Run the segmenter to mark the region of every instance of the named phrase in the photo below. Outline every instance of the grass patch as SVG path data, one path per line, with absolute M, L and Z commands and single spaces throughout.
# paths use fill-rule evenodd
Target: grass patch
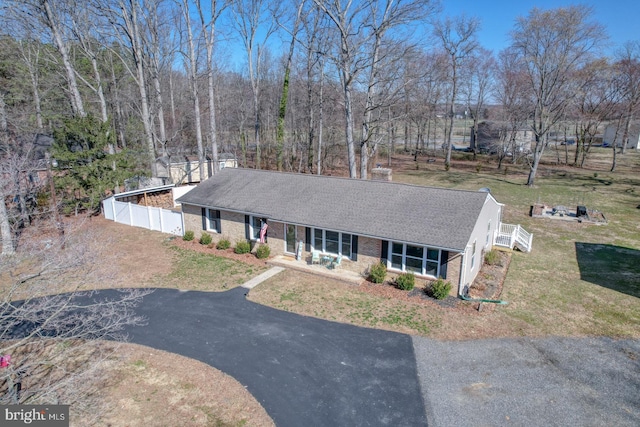
M 253 301 L 276 308 L 297 313 L 361 326 L 391 330 L 406 333 L 428 335 L 433 328 L 437 328 L 442 322 L 441 314 L 426 307 L 408 305 L 401 301 L 376 296 L 360 291 L 356 287 L 326 278 L 298 272 L 288 270 L 262 283 L 250 292 L 248 298 Z
M 237 286 L 266 270 L 266 267 L 259 267 L 230 259 L 171 246 L 174 256 L 173 269 L 169 274 L 154 278 L 154 286 L 173 287 L 180 289 L 207 291 L 223 291 Z

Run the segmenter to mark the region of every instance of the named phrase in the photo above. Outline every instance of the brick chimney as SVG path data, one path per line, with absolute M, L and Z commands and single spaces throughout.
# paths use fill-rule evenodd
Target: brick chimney
M 392 181 L 392 169 L 388 168 L 376 167 L 371 170 L 371 180 L 388 181 Z

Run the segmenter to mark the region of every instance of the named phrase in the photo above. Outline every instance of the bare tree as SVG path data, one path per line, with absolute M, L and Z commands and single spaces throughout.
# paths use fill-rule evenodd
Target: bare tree
M 482 48 L 478 48 L 470 60 L 469 75 L 464 84 L 463 90 L 466 96 L 467 113 L 471 115 L 472 121 L 472 137 L 476 142 L 478 139 L 478 124 L 490 93 L 496 66 L 496 61 L 492 53 Z M 474 160 L 476 159 L 477 149 L 474 149 Z
M 305 1 L 301 0 L 297 5 L 297 11 L 293 22 L 293 26 L 291 30 L 285 30 L 291 35 L 291 39 L 285 67 L 281 94 L 278 114 L 276 136 L 276 166 L 278 171 L 282 171 L 285 122 L 287 107 L 291 69 L 297 35 L 302 19 L 302 14 Z
M 183 54 L 186 56 L 185 66 L 188 73 L 194 112 L 195 130 L 199 162 L 199 168 L 200 180 L 204 181 L 205 177 L 204 168 L 206 157 L 202 133 L 199 92 L 197 75 L 198 71 L 197 54 L 195 46 L 194 33 L 192 27 L 190 11 L 190 0 L 182 0 L 182 4 L 183 18 L 186 26 L 187 46 L 188 51 Z
M 628 144 L 630 127 L 634 118 L 637 117 L 640 109 L 640 41 L 627 42 L 617 54 L 617 60 L 614 66 L 616 71 L 618 86 L 622 91 L 622 102 L 624 110 L 624 114 L 622 122 L 621 153 L 624 153 Z
M 494 95 L 500 106 L 499 117 L 501 121 L 499 146 L 494 147 L 498 157 L 498 169 L 500 169 L 507 152 L 512 151 L 514 162 L 517 151 L 516 142 L 518 133 L 526 127 L 530 114 L 530 87 L 528 83 L 526 71 L 523 64 L 518 59 L 517 53 L 509 49 L 505 49 L 499 54 Z
M 51 39 L 62 60 L 68 92 L 74 115 L 81 117 L 86 116 L 83 99 L 82 99 L 76 78 L 77 73 L 74 66 L 70 44 L 71 38 L 68 34 L 66 23 L 69 19 L 73 6 L 70 1 L 30 0 L 25 1 L 9 0 L 7 6 L 8 15 L 26 29 L 27 32 L 34 34 L 46 28 L 46 32 L 43 36 Z
M 216 34 L 216 23 L 221 14 L 226 7 L 226 3 L 216 0 L 211 0 L 206 18 L 200 0 L 194 0 L 200 17 L 200 22 L 206 47 L 206 67 L 205 67 L 207 78 L 208 95 L 209 117 L 209 141 L 211 145 L 213 168 L 214 175 L 219 170 L 218 157 L 218 146 L 216 122 L 216 102 L 215 87 L 213 67 L 213 59 L 214 45 Z
M 265 49 L 265 45 L 268 39 L 276 30 L 275 22 L 268 13 L 266 0 L 231 0 L 231 10 L 236 29 L 246 50 L 248 71 L 252 91 L 254 120 L 254 140 L 256 151 L 256 168 L 261 169 L 261 157 L 260 134 L 261 126 L 260 107 L 261 71 Z
M 578 85 L 581 89 L 577 95 L 574 105 L 576 119 L 575 130 L 575 153 L 573 162 L 574 166 L 583 167 L 596 135 L 602 123 L 611 117 L 620 101 L 620 92 L 614 82 L 614 74 L 611 65 L 605 60 L 601 59 L 588 64 L 578 73 L 577 78 L 582 81 Z M 565 150 L 568 150 L 568 144 L 565 144 Z
M 127 48 L 133 63 L 133 70 L 129 64 L 128 58 L 123 58 L 120 52 L 116 49 L 111 49 L 112 53 L 118 56 L 129 74 L 135 81 L 139 93 L 140 107 L 140 115 L 144 130 L 147 160 L 153 177 L 157 177 L 158 173 L 156 162 L 156 154 L 148 93 L 147 62 L 145 58 L 147 48 L 141 26 L 141 8 L 143 4 L 134 0 L 117 0 L 117 9 L 112 9 L 112 5 L 109 0 L 97 0 L 104 2 L 100 4 L 100 12 L 106 15 L 114 30 L 110 36 L 114 37 L 123 46 Z
M 455 119 L 456 111 L 456 103 L 458 99 L 459 81 L 459 71 L 462 65 L 479 46 L 476 37 L 480 26 L 479 19 L 472 17 L 470 18 L 463 15 L 452 19 L 448 18 L 435 24 L 434 30 L 434 34 L 440 42 L 441 46 L 448 56 L 450 72 L 449 76 L 450 88 L 449 108 L 448 117 L 448 130 L 445 141 L 446 149 L 445 168 L 449 169 L 451 162 L 453 124 Z
M 527 16 L 518 18 L 514 29 L 511 34 L 512 48 L 517 52 L 519 59 L 525 66 L 532 95 L 532 108 L 533 120 L 532 127 L 535 137 L 535 145 L 527 183 L 530 187 L 534 185 L 537 169 L 547 142 L 548 131 L 563 117 L 566 107 L 574 100 L 575 92 L 572 86 L 575 73 L 584 64 L 590 61 L 598 46 L 605 38 L 605 32 L 601 25 L 590 21 L 591 9 L 584 6 L 570 6 L 550 10 L 532 9 Z
M 106 243 L 103 235 L 96 235 L 96 229 L 84 226 L 80 229 L 71 229 L 65 235 L 65 245 L 36 238 L 25 239 L 14 256 L 0 258 L 0 354 L 11 356 L 11 363 L 0 372 L 1 404 L 70 404 L 75 415 L 98 416 L 100 408 L 96 406 L 104 360 L 108 356 L 107 347 L 94 342 L 101 339 L 122 340 L 124 327 L 141 324 L 144 320 L 134 313 L 134 308 L 148 291 L 130 290 L 76 293 L 90 277 L 98 283 L 109 278 L 101 267 L 95 246 Z

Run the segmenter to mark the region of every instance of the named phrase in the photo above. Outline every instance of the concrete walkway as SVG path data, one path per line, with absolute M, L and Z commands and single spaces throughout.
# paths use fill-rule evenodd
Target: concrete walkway
M 253 278 L 241 285 L 244 288 L 249 289 L 253 288 L 262 282 L 270 278 L 283 271 L 284 271 L 284 267 L 274 266 L 265 272 Z

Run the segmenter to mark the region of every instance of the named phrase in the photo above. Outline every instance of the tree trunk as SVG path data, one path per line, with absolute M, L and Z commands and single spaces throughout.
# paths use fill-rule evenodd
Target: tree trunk
M 4 133 L 8 131 L 8 123 L 6 109 L 6 104 L 4 98 L 5 94 L 1 89 L 0 91 L 0 132 Z
M 202 135 L 198 88 L 197 81 L 197 60 L 191 23 L 188 0 L 183 0 L 183 14 L 187 28 L 188 52 L 188 59 L 187 66 L 189 74 L 189 81 L 191 89 L 191 95 L 193 103 L 196 139 L 198 152 L 199 167 L 200 183 L 206 179 L 204 171 L 204 167 L 206 159 Z
M 320 63 L 320 71 L 319 94 L 319 110 L 318 112 L 319 116 L 318 121 L 318 140 L 317 163 L 317 174 L 320 175 L 322 174 L 322 157 L 323 135 L 323 97 L 324 75 L 324 59 L 322 59 Z
M 74 114 L 79 117 L 85 117 L 86 113 L 84 109 L 83 102 L 78 87 L 73 66 L 69 57 L 69 54 L 58 25 L 57 19 L 52 10 L 51 5 L 49 0 L 42 0 L 42 6 L 44 7 L 48 26 L 50 27 L 54 41 L 63 61 L 72 102 L 72 106 L 74 110 Z
M 544 142 L 540 140 L 541 139 L 536 135 L 536 143 L 534 151 L 534 156 L 533 163 L 531 164 L 527 182 L 527 186 L 532 187 L 534 186 L 535 179 L 539 162 L 542 156 L 544 149 Z
M 13 237 L 7 211 L 4 194 L 0 194 L 0 232 L 2 239 L 2 256 L 9 256 L 15 254 L 15 250 L 13 241 Z

